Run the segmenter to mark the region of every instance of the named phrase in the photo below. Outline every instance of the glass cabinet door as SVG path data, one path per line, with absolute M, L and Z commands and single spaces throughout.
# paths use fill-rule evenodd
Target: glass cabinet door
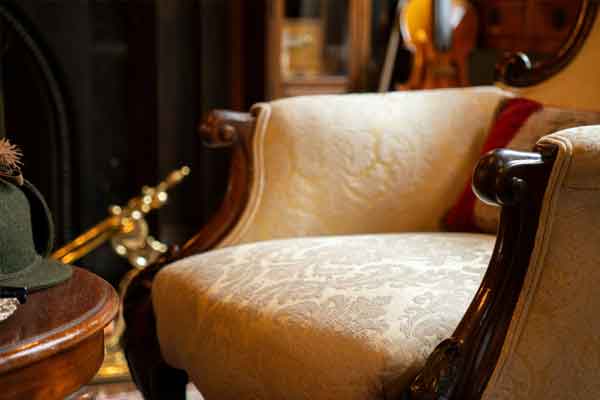
M 312 78 L 320 76 L 347 75 L 348 41 L 348 0 L 329 1 L 325 0 L 286 0 L 282 27 L 281 54 L 281 74 L 284 79 L 293 79 Z
M 365 43 L 364 36 L 369 34 L 370 12 L 359 14 L 363 8 L 370 8 L 370 0 L 272 0 L 269 19 L 269 32 L 268 55 L 269 77 L 268 92 L 270 98 L 319 93 L 340 93 L 349 91 L 355 86 L 352 81 L 356 71 L 357 55 L 361 43 Z

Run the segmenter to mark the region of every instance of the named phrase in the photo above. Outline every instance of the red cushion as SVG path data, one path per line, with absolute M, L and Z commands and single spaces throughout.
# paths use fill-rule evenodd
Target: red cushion
M 542 104 L 532 100 L 521 98 L 514 98 L 505 102 L 497 115 L 492 127 L 481 152 L 482 155 L 493 149 L 498 148 L 506 147 L 515 136 L 519 130 L 531 115 L 542 108 Z M 470 177 L 458 201 L 450 210 L 447 214 L 444 221 L 446 229 L 450 231 L 473 232 L 479 231 L 474 221 L 474 210 L 476 198 L 471 187 L 472 183 L 472 178 Z

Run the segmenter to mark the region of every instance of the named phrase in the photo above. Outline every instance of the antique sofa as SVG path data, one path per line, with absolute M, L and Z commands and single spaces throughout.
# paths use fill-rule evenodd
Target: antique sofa
M 176 249 L 159 264 L 143 271 L 130 286 L 123 305 L 127 327 L 123 342 L 133 378 L 146 398 L 183 398 L 188 376 L 207 399 L 584 399 L 600 397 L 600 320 L 595 316 L 600 269 L 600 126 L 567 129 L 542 138 L 531 152 L 497 150 L 477 159 L 498 103 L 517 94 L 555 105 L 599 110 L 600 75 L 592 71 L 600 60 L 600 29 L 592 2 L 581 29 L 553 64 L 530 68 L 522 54 L 507 61 L 502 70 L 503 86 L 394 93 L 293 98 L 256 105 L 249 113 L 213 112 L 200 129 L 209 146 L 230 147 L 232 156 L 229 186 L 222 205 L 213 220 L 180 249 Z M 472 184 L 479 197 L 502 208 L 498 235 L 442 232 L 441 221 L 477 164 Z

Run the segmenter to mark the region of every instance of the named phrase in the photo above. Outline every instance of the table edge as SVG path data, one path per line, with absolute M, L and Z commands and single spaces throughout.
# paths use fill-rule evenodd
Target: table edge
M 77 267 L 72 267 L 94 276 L 103 291 L 101 299 L 96 306 L 68 324 L 63 328 L 50 331 L 46 334 L 33 337 L 25 341 L 7 347 L 0 352 L 1 360 L 0 365 L 0 375 L 8 371 L 23 367 L 65 350 L 71 348 L 101 330 L 112 321 L 118 312 L 120 300 L 114 288 L 100 277 L 88 271 Z

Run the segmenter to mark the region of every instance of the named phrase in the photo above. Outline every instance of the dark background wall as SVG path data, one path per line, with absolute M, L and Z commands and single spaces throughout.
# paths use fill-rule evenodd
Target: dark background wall
M 211 108 L 229 105 L 228 32 L 229 9 L 226 2 L 217 0 L 20 0 L 1 0 L 0 4 L 14 11 L 35 34 L 51 64 L 65 98 L 69 128 L 67 144 L 70 169 L 53 180 L 44 175 L 46 161 L 34 158 L 25 160 L 31 165 L 29 175 L 49 198 L 58 185 L 68 185 L 69 193 L 62 198 L 55 196 L 49 201 L 56 210 L 59 246 L 107 216 L 107 206 L 122 203 L 138 193 L 143 185 L 154 185 L 170 171 L 185 164 L 192 168 L 192 173 L 185 182 L 171 193 L 169 205 L 149 217 L 153 234 L 167 243 L 181 243 L 201 226 L 212 212 L 223 192 L 226 154 L 206 152 L 197 138 L 196 126 L 202 115 Z M 125 261 L 115 256 L 107 245 L 78 262 L 115 283 L 128 268 Z M 44 142 L 38 138 L 53 134 L 39 126 L 35 129 L 20 129 L 25 123 L 8 123 L 14 130 L 6 134 L 17 143 L 34 143 L 29 148 Z M 21 110 L 7 115 L 7 120 L 39 115 L 43 106 L 27 108 L 27 102 L 22 102 Z M 11 75 L 11 89 L 5 95 L 7 104 L 19 97 L 15 75 Z M 1 61 L 18 71 L 20 59 L 12 56 Z M 47 150 L 44 157 L 59 156 Z M 19 79 L 28 79 L 22 73 Z

